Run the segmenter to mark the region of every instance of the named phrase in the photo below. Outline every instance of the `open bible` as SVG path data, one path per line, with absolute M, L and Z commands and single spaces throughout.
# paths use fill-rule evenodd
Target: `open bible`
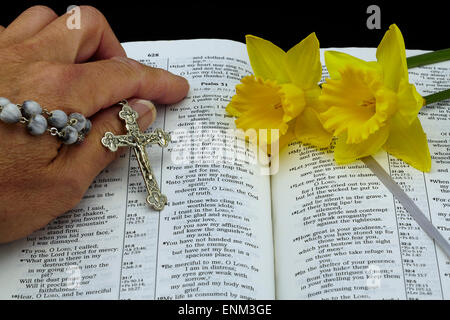
M 176 105 L 158 106 L 158 118 L 149 130 L 161 128 L 173 135 L 168 148 L 148 147 L 151 165 L 163 193 L 167 195 L 168 203 L 163 212 L 154 211 L 146 205 L 146 190 L 135 156 L 131 150 L 109 166 L 95 179 L 79 205 L 27 238 L 0 246 L 0 299 L 450 299 L 450 261 L 409 216 L 403 208 L 362 162 L 337 167 L 329 150 L 322 151 L 294 142 L 281 151 L 275 172 L 267 175 L 267 168 L 255 160 L 248 145 L 239 145 L 227 153 L 224 133 L 235 128 L 234 119 L 226 115 L 225 108 L 235 92 L 235 86 L 242 77 L 251 73 L 245 44 L 233 41 L 208 39 L 125 43 L 124 47 L 130 57 L 152 66 L 165 69 L 188 78 L 191 87 L 188 96 Z M 433 163 L 431 172 L 423 174 L 382 151 L 374 157 L 402 187 L 448 240 L 450 233 L 450 104 L 445 101 L 424 108 L 419 116 L 428 138 Z M 450 85 L 450 62 L 410 70 L 410 80 L 422 95 L 445 89 Z M 375 49 L 348 48 L 340 50 L 366 60 L 375 60 Z M 409 50 L 408 56 L 421 52 Z

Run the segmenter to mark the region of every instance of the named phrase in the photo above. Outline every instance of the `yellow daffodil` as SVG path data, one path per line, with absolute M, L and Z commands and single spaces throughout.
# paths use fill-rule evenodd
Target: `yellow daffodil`
M 417 115 L 424 103 L 424 99 L 418 93 L 413 85 L 409 83 L 404 41 L 401 33 L 396 25 L 391 25 L 377 49 L 376 55 L 377 61 L 367 62 L 343 53 L 331 51 L 325 52 L 325 62 L 331 78 L 326 80 L 322 87 L 322 94 L 319 100 L 327 110 L 319 114 L 325 129 L 333 133 L 337 138 L 334 154 L 337 164 L 349 163 L 366 156 L 375 154 L 382 148 L 394 156 L 422 171 L 429 171 L 431 167 L 431 159 L 426 137 Z
M 236 86 L 236 93 L 226 108 L 227 113 L 237 117 L 236 124 L 237 128 L 247 130 L 275 129 L 279 130 L 279 138 L 275 142 L 269 132 L 268 137 L 260 136 L 259 144 L 269 145 L 278 141 L 280 148 L 296 138 L 303 142 L 312 144 L 320 147 L 329 145 L 332 135 L 324 129 L 318 117 L 320 111 L 318 101 L 320 90 L 318 83 L 321 79 L 322 67 L 320 62 L 319 43 L 314 33 L 306 38 L 287 52 L 270 42 L 255 36 L 246 35 L 246 43 L 250 61 L 254 74 L 241 79 L 241 83 Z

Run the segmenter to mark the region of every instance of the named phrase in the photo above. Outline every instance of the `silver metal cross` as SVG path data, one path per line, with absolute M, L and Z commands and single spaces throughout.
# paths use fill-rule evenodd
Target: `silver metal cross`
M 151 133 L 143 133 L 141 132 L 137 123 L 138 113 L 130 107 L 127 101 L 124 100 L 118 104 L 122 105 L 122 109 L 119 113 L 119 117 L 124 120 L 126 124 L 127 134 L 123 135 L 117 136 L 110 132 L 106 132 L 101 141 L 104 146 L 108 148 L 113 152 L 117 151 L 118 147 L 132 147 L 138 160 L 139 166 L 145 182 L 148 193 L 146 200 L 148 204 L 156 210 L 161 211 L 167 203 L 167 197 L 161 193 L 159 187 L 152 170 L 145 147 L 148 144 L 157 144 L 162 147 L 166 147 L 170 141 L 170 135 L 161 129 L 157 129 Z

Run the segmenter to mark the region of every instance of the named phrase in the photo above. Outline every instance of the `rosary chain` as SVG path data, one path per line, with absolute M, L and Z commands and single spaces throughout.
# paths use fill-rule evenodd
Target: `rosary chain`
M 64 132 L 59 131 L 57 128 L 53 127 L 45 129 L 50 135 L 55 136 L 61 138 L 65 136 Z M 27 118 L 23 116 L 21 116 L 19 121 L 18 122 L 22 124 L 26 124 L 30 123 L 30 119 Z M 86 134 L 83 133 L 79 133 L 77 140 L 78 144 L 84 141 Z M 42 114 L 44 114 L 48 117 L 50 117 L 54 114 L 49 110 L 45 108 L 42 108 Z M 68 125 L 73 126 L 77 124 L 78 123 L 78 119 L 73 118 L 68 121 Z M 16 104 L 16 105 L 22 112 L 23 108 L 23 104 Z M 2 112 L 4 106 L 0 106 L 0 112 Z M 126 100 L 124 100 L 119 103 L 121 104 L 126 103 Z

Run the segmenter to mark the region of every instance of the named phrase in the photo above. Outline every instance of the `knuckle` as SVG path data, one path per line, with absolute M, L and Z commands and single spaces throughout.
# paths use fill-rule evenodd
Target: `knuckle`
M 83 5 L 79 7 L 82 13 L 83 14 L 88 15 L 86 16 L 96 18 L 100 17 L 103 17 L 103 14 L 96 8 L 92 6 L 88 5 Z
M 36 15 L 40 17 L 41 18 L 53 19 L 58 17 L 58 15 L 50 8 L 46 6 L 42 5 L 35 5 L 26 10 L 25 13 L 31 15 Z
M 140 72 L 143 66 L 142 64 L 132 59 L 125 57 L 114 57 L 111 59 L 118 63 L 112 66 L 117 68 L 117 71 L 122 71 L 120 72 L 125 73 L 125 76 L 130 76 Z
M 92 6 L 80 6 L 80 11 L 81 19 L 86 23 L 88 27 L 90 27 L 95 30 L 100 29 L 101 26 L 106 24 L 106 19 L 104 15 L 96 8 Z
M 167 75 L 168 73 L 167 71 L 161 68 L 154 68 L 150 69 L 154 74 L 155 78 L 158 80 L 164 79 Z
M 164 95 L 169 89 L 168 73 L 166 70 L 158 68 L 153 68 L 152 72 L 154 73 L 153 75 L 154 81 L 151 82 L 152 88 L 152 90 L 154 94 L 155 99 L 157 99 Z

